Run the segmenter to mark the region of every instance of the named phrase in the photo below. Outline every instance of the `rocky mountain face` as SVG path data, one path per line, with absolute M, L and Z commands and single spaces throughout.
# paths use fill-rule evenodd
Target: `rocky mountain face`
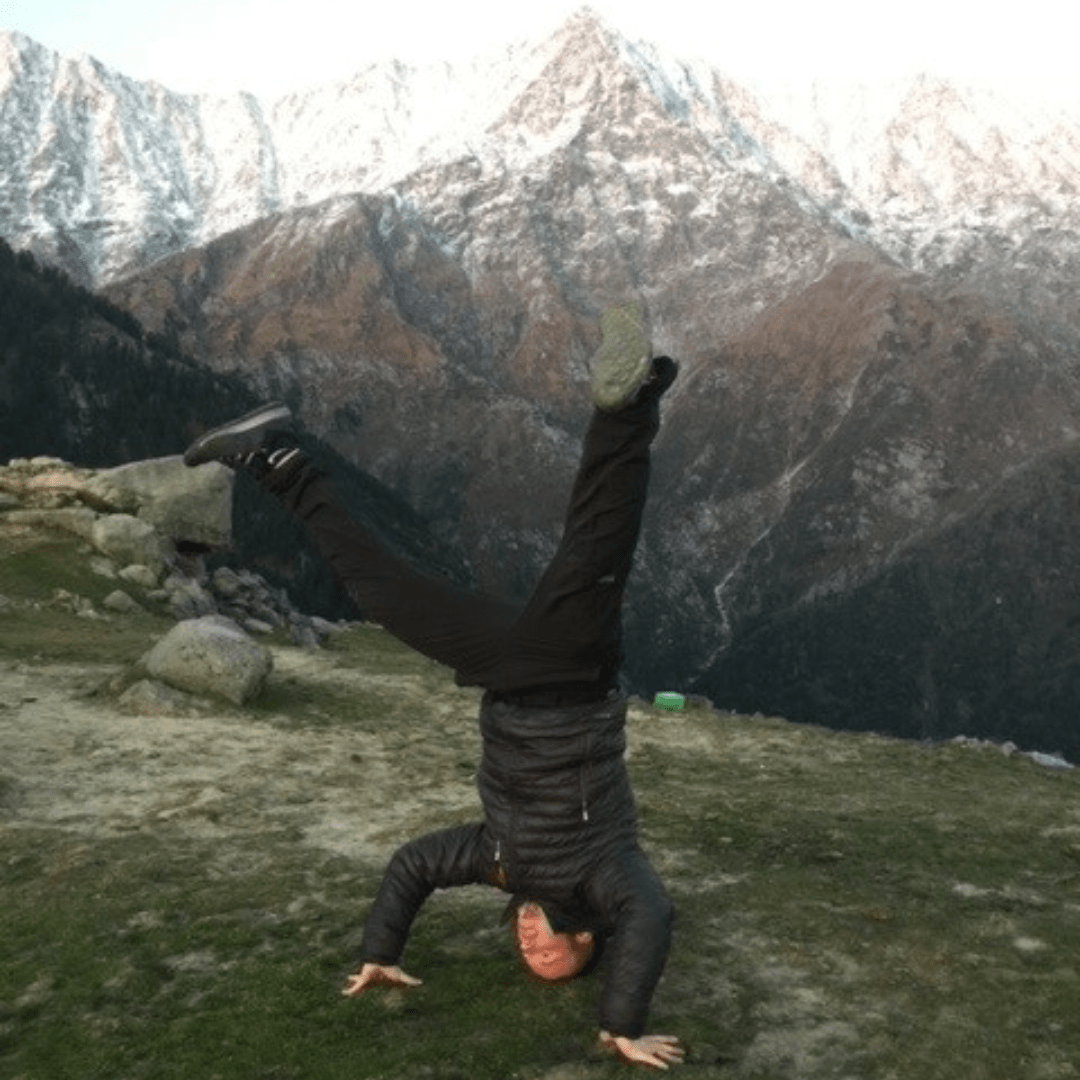
M 716 404 L 707 416 L 686 416 L 658 473 L 672 507 L 667 521 L 650 532 L 656 563 L 670 567 L 687 617 L 709 631 L 686 637 L 657 599 L 657 623 L 640 637 L 655 658 L 676 654 L 715 699 L 853 726 L 888 717 L 888 731 L 927 739 L 975 725 L 985 733 L 1020 732 L 1041 746 L 1071 739 L 1066 716 L 1076 689 L 1077 559 L 1066 537 L 1079 522 L 1080 444 L 1072 433 L 1077 403 L 1075 375 L 1038 335 L 1004 318 L 984 300 L 892 268 L 841 264 L 807 290 L 784 301 L 726 348 L 716 365 L 694 371 L 685 392 Z
M 254 393 L 241 377 L 213 372 L 182 354 L 173 331 L 149 334 L 131 315 L 76 284 L 55 268 L 39 265 L 30 252 L 15 253 L 0 239 L 0 460 L 45 459 L 47 480 L 56 459 L 78 462 L 83 468 L 121 465 L 147 459 L 170 458 L 209 426 L 248 411 L 256 404 Z M 235 527 L 223 535 L 181 537 L 190 549 L 214 550 L 214 560 L 226 559 L 267 573 L 278 587 L 286 586 L 313 611 L 336 617 L 356 614 L 304 532 L 270 495 L 242 472 L 228 499 L 236 504 Z M 423 520 L 395 494 L 324 446 L 323 450 L 346 504 L 399 555 L 465 582 L 469 576 L 459 560 L 447 559 Z M 144 502 L 151 502 L 155 487 L 174 502 L 174 482 L 155 469 L 141 469 Z M 80 485 L 65 484 L 43 492 L 45 500 L 79 501 Z M 9 508 L 4 490 L 0 490 L 0 520 Z M 208 497 L 196 487 L 186 504 Z M 16 506 L 24 493 L 21 481 L 15 480 Z
M 765 96 L 626 40 L 585 13 L 551 39 L 474 69 L 371 68 L 351 82 L 275 103 L 185 98 L 81 62 L 66 61 L 9 34 L 0 66 L 1 226 L 10 240 L 58 261 L 205 362 L 291 400 L 314 431 L 417 508 L 488 586 L 521 594 L 552 549 L 585 418 L 584 381 L 603 306 L 633 296 L 646 304 L 656 346 L 684 362 L 658 445 L 654 496 L 628 611 L 628 675 L 637 688 L 693 688 L 725 706 L 924 737 L 992 733 L 1034 747 L 1080 754 L 1073 714 L 1080 672 L 1076 555 L 1080 316 L 1071 292 L 1080 254 L 1075 188 L 1080 147 L 1077 118 L 924 79 L 904 87 Z

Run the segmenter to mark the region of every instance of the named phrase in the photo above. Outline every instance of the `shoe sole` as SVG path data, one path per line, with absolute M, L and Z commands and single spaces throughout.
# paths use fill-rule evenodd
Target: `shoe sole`
M 287 405 L 280 403 L 270 403 L 206 433 L 190 445 L 183 455 L 185 465 L 192 466 L 242 455 L 259 449 L 267 432 L 277 429 L 284 429 L 292 426 L 292 413 Z
M 602 319 L 602 343 L 591 363 L 591 390 L 594 403 L 601 409 L 614 410 L 628 403 L 650 375 L 651 367 L 651 351 L 644 331 L 640 309 L 633 305 L 605 310 Z

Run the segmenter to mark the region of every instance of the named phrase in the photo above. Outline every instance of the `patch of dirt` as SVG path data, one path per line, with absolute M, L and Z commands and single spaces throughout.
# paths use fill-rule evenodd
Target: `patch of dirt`
M 283 829 L 298 841 L 356 859 L 380 863 L 406 838 L 438 819 L 480 813 L 472 775 L 456 763 L 474 756 L 475 723 L 461 705 L 426 702 L 424 720 L 429 736 L 414 770 L 404 769 L 396 751 L 411 738 L 408 728 L 386 735 L 343 722 L 329 723 L 315 710 L 308 725 L 273 713 L 256 715 L 223 707 L 183 717 L 124 715 L 109 696 L 94 691 L 118 671 L 95 665 L 0 663 L 0 817 L 6 825 L 61 828 L 92 837 L 115 836 L 169 822 L 192 834 L 243 844 L 250 834 Z M 405 708 L 414 697 L 420 710 L 421 680 L 411 675 L 374 677 L 352 671 L 332 654 L 295 648 L 274 648 L 275 679 L 303 683 L 367 698 L 375 687 Z M 413 783 L 412 772 L 429 775 L 426 783 Z

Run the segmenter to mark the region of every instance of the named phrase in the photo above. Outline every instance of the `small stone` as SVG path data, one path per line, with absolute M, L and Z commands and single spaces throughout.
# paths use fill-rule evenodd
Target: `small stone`
M 320 648 L 321 644 L 319 636 L 316 632 L 310 625 L 300 624 L 295 624 L 290 629 L 290 639 L 293 644 L 306 648 Z
M 253 617 L 274 627 L 279 627 L 284 625 L 285 619 L 272 607 L 266 603 L 254 603 L 250 608 Z
M 148 566 L 140 564 L 132 564 L 121 569 L 117 574 L 122 580 L 147 590 L 152 590 L 157 587 L 159 579 L 154 570 Z
M 216 613 L 217 607 L 213 596 L 198 582 L 190 579 L 171 578 L 165 583 L 169 594 L 169 605 L 171 613 L 178 619 L 193 619 Z
M 93 603 L 89 598 L 83 597 L 77 597 L 75 603 L 75 613 L 77 617 L 88 619 L 96 619 L 103 617 L 96 609 Z
M 234 571 L 227 567 L 220 567 L 214 573 L 211 580 L 211 587 L 218 596 L 228 600 L 234 600 L 244 588 L 244 584 L 240 576 Z
M 118 703 L 121 709 L 128 713 L 145 716 L 188 716 L 199 702 L 191 695 L 156 680 L 144 679 L 135 683 L 119 696 Z
M 103 600 L 102 605 L 105 609 L 122 614 L 129 614 L 141 611 L 141 606 L 128 594 L 122 590 L 115 590 Z

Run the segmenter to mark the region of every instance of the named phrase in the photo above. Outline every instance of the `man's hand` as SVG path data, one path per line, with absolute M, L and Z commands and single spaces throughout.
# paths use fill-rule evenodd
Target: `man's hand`
M 669 1064 L 680 1064 L 683 1060 L 684 1052 L 678 1042 L 677 1037 L 664 1035 L 643 1036 L 634 1040 L 623 1036 L 613 1036 L 605 1031 L 601 1031 L 599 1041 L 601 1050 L 616 1054 L 627 1062 L 643 1064 L 667 1070 Z
M 375 986 L 410 988 L 421 985 L 422 981 L 407 974 L 397 966 L 386 966 L 373 963 L 365 963 L 359 971 L 348 977 L 345 987 L 341 991 L 343 996 L 354 997 Z

